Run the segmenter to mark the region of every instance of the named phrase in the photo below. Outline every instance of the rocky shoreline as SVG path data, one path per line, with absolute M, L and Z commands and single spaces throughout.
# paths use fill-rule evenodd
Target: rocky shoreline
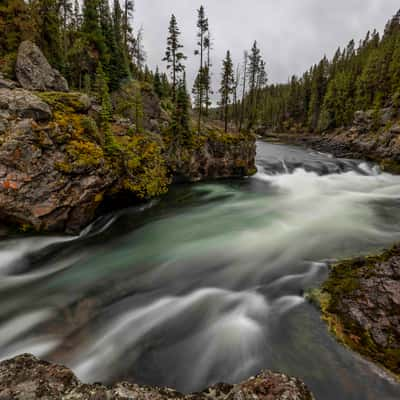
M 330 330 L 341 343 L 382 367 L 398 380 L 400 379 L 400 245 L 396 245 L 392 248 L 374 256 L 368 256 L 342 261 L 332 267 L 328 278 L 319 289 L 310 290 L 307 297 L 320 307 L 323 319 L 327 322 Z M 276 142 L 305 146 L 314 150 L 332 154 L 336 157 L 359 159 L 377 163 L 383 171 L 396 174 L 400 174 L 400 126 L 396 113 L 389 108 L 380 111 L 378 116 L 372 111 L 356 112 L 352 127 L 319 134 L 295 133 L 273 134 L 263 135 L 266 140 Z
M 392 108 L 381 109 L 377 116 L 374 110 L 356 112 L 352 126 L 345 128 L 339 128 L 332 131 L 317 133 L 298 132 L 280 133 L 262 133 L 262 137 L 266 140 L 306 146 L 315 150 L 332 154 L 336 157 L 359 159 L 375 162 L 381 166 L 382 170 L 396 174 L 400 173 L 400 125 L 398 113 Z
M 52 399 L 69 400 L 162 400 L 240 400 L 244 399 L 265 400 L 314 400 L 312 394 L 300 380 L 281 374 L 269 372 L 264 372 L 259 375 L 237 385 L 225 384 L 218 384 L 198 393 L 185 395 L 168 388 L 149 387 L 128 383 L 118 383 L 111 387 L 107 387 L 101 384 L 82 384 L 68 368 L 42 361 L 29 354 L 25 354 L 0 363 L 0 400 L 48 400 Z
M 310 300 L 318 304 L 321 309 L 323 317 L 332 332 L 340 342 L 376 363 L 400 379 L 400 244 L 381 254 L 342 261 L 332 267 L 329 277 L 324 283 L 320 289 L 312 290 L 308 296 Z

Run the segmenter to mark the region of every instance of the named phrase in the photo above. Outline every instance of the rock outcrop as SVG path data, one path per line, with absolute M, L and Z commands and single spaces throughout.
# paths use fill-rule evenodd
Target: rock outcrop
M 52 68 L 39 48 L 33 43 L 29 41 L 25 41 L 20 44 L 18 52 L 16 66 L 16 75 L 19 82 L 23 88 L 28 90 L 49 91 L 61 91 L 66 92 L 69 90 L 67 81 L 56 69 Z
M 189 138 L 191 143 L 181 144 L 165 129 L 169 124 L 169 113 L 162 108 L 160 100 L 147 82 L 130 81 L 113 94 L 113 119 L 106 122 L 107 129 L 103 129 L 104 122 L 101 115 L 101 107 L 83 93 L 69 92 L 66 80 L 49 63 L 35 44 L 26 40 L 20 46 L 17 59 L 16 74 L 21 86 L 0 76 L 0 222 L 24 229 L 77 233 L 95 218 L 100 205 L 107 209 L 113 201 L 124 206 L 164 194 L 176 175 L 175 181 L 189 181 L 250 175 L 255 171 L 255 137 L 249 135 L 212 133 Z M 142 126 L 135 127 L 137 109 L 143 107 Z
M 226 177 L 239 177 L 254 173 L 255 138 L 251 136 L 218 134 L 196 138 L 195 146 L 185 150 L 179 148 L 167 151 L 169 147 L 166 143 L 169 139 L 158 133 L 143 132 L 139 134 L 131 131 L 132 122 L 128 119 L 123 124 L 117 115 L 110 125 L 111 131 L 106 138 L 99 126 L 99 107 L 91 105 L 90 99 L 82 93 L 48 92 L 31 92 L 24 89 L 4 89 L 0 90 L 0 221 L 23 229 L 77 233 L 95 218 L 100 205 L 112 198 L 115 202 L 119 196 L 129 200 L 129 204 L 154 197 L 166 192 L 172 175 L 176 176 L 176 181 L 194 181 Z
M 192 400 L 240 400 L 244 399 L 273 400 L 312 400 L 313 396 L 303 383 L 299 380 L 282 374 L 277 374 L 270 372 L 265 372 L 238 385 L 219 384 L 208 389 L 203 392 L 189 395 L 184 395 L 168 388 L 155 388 L 126 383 L 118 383 L 111 387 L 107 387 L 100 384 L 91 385 L 83 384 L 76 378 L 72 371 L 67 368 L 41 361 L 33 356 L 26 354 L 0 363 L 0 400 L 48 400 L 52 399 L 67 400 L 112 400 Z
M 342 262 L 334 266 L 327 281 L 323 285 L 322 289 L 311 293 L 321 306 L 324 317 L 331 329 L 342 342 L 356 351 L 378 363 L 400 377 L 400 246 L 396 246 L 380 255 L 355 259 Z
M 213 132 L 215 133 L 199 138 L 200 142 L 199 147 L 190 152 L 175 150 L 172 159 L 175 181 L 180 182 L 194 182 L 204 180 L 213 179 L 234 178 L 253 175 L 256 171 L 255 165 L 256 145 L 256 137 L 250 134 L 242 134 L 234 133 L 230 134 Z
M 383 170 L 394 173 L 400 173 L 400 117 L 398 111 L 393 108 L 389 107 L 383 109 L 378 112 L 373 110 L 363 111 L 358 111 L 355 113 L 353 123 L 351 127 L 341 128 L 326 132 L 314 134 L 310 133 L 292 133 L 274 134 L 262 132 L 262 135 L 269 140 L 276 140 L 288 143 L 305 145 L 319 151 L 331 153 L 337 157 L 362 159 L 380 164 Z

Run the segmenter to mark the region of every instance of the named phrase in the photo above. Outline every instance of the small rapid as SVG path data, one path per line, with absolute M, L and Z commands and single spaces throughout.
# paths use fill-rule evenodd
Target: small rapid
M 302 378 L 320 400 L 399 399 L 400 387 L 371 364 L 338 344 L 328 332 L 316 309 L 304 300 L 304 291 L 323 282 L 327 275 L 329 262 L 340 258 L 373 252 L 400 240 L 400 176 L 383 173 L 374 165 L 355 160 L 346 160 L 295 147 L 258 142 L 258 174 L 243 180 L 174 187 L 163 199 L 145 206 L 127 209 L 101 218 L 76 237 L 50 236 L 14 238 L 0 242 L 0 359 L 26 352 L 70 366 L 83 382 L 130 380 L 143 384 L 174 387 L 185 392 L 197 391 L 220 381 L 237 382 L 264 369 L 276 370 Z

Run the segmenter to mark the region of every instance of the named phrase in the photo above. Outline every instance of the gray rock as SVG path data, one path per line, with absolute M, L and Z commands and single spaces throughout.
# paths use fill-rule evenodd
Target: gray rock
M 66 92 L 69 91 L 68 84 L 65 78 L 57 70 L 52 68 L 39 48 L 33 43 L 29 41 L 23 41 L 19 47 L 16 66 L 16 75 L 19 82 L 24 89 L 32 90 L 45 91 L 49 90 Z
M 46 400 L 50 399 L 71 400 L 105 399 L 122 400 L 221 400 L 246 399 L 271 400 L 313 400 L 314 398 L 303 382 L 298 379 L 289 377 L 283 374 L 264 372 L 237 385 L 227 384 L 218 384 L 199 393 L 184 395 L 170 388 L 163 388 L 142 386 L 125 382 L 116 384 L 110 387 L 101 384 L 87 385 L 82 384 L 68 368 L 42 361 L 29 354 L 25 354 L 0 363 L 0 399 L 13 399 Z
M 394 133 L 395 134 L 400 134 L 400 124 L 396 124 L 390 128 L 390 132 Z
M 0 89 L 0 109 L 3 113 L 7 113 L 12 116 L 23 118 L 31 118 L 37 121 L 48 121 L 53 117 L 49 106 L 37 96 L 30 92 L 22 89 L 17 89 L 13 90 L 7 89 Z
M 17 87 L 17 83 L 13 81 L 6 79 L 0 78 L 0 89 L 3 88 L 9 89 L 13 89 Z
M 394 116 L 394 109 L 390 107 L 389 107 L 382 109 L 380 112 L 380 122 L 382 126 L 384 126 L 388 124 L 392 119 Z

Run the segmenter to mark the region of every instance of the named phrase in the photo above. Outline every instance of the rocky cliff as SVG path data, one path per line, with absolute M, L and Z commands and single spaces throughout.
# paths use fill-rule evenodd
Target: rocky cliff
M 67 400 L 87 400 L 91 399 L 102 400 L 112 399 L 119 400 L 174 400 L 237 400 L 241 399 L 278 400 L 312 400 L 313 396 L 302 382 L 297 379 L 281 374 L 265 372 L 238 385 L 220 384 L 207 389 L 203 392 L 190 395 L 183 395 L 171 389 L 146 387 L 128 383 L 118 383 L 111 387 L 107 387 L 100 384 L 89 385 L 80 383 L 72 371 L 62 366 L 52 364 L 39 360 L 28 354 L 0 363 L 0 400 L 48 400 L 52 399 Z
M 0 220 L 23 229 L 76 233 L 93 220 L 100 205 L 106 200 L 122 197 L 130 202 L 143 201 L 165 193 L 170 182 L 245 176 L 255 172 L 255 138 L 250 135 L 214 133 L 196 137 L 190 145 L 178 146 L 171 137 L 163 136 L 163 126 L 168 123 L 168 116 L 150 88 L 137 82 L 129 83 L 115 96 L 114 114 L 108 131 L 99 128 L 101 124 L 101 108 L 85 94 L 74 92 L 67 92 L 68 88 L 57 72 L 52 70 L 37 47 L 22 43 L 18 57 L 18 75 L 22 77 L 19 83 L 0 78 Z M 141 90 L 145 110 L 144 127 L 139 133 L 135 128 L 128 108 L 133 91 Z M 54 87 L 61 91 L 42 91 Z

